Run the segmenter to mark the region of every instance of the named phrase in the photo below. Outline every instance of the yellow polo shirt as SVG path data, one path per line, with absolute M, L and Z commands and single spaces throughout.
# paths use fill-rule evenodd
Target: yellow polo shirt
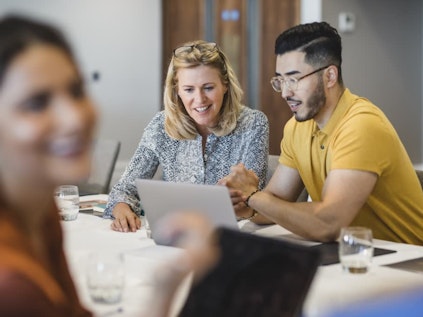
M 411 161 L 403 145 L 394 128 L 382 111 L 368 100 L 352 94 L 347 88 L 341 97 L 335 110 L 326 126 L 320 131 L 314 120 L 298 122 L 292 117 L 287 123 L 284 130 L 284 137 L 281 143 L 281 152 L 280 163 L 298 170 L 306 188 L 313 201 L 320 201 L 324 182 L 329 172 L 333 169 L 353 169 L 373 172 L 379 176 L 374 188 L 366 203 L 356 216 L 351 225 L 359 225 L 371 228 L 375 238 L 400 242 L 423 245 L 423 192 Z

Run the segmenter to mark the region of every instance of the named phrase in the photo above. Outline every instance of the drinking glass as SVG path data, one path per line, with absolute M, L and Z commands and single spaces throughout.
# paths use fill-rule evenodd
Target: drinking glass
M 364 227 L 347 227 L 341 229 L 339 244 L 339 256 L 342 267 L 344 271 L 352 273 L 366 273 L 370 267 L 373 255 L 372 230 Z
M 74 185 L 62 185 L 56 188 L 55 194 L 55 198 L 57 205 L 59 209 L 59 213 L 62 220 L 68 221 L 77 219 L 79 211 L 79 194 L 78 187 Z
M 88 256 L 86 276 L 88 290 L 91 298 L 95 302 L 113 304 L 121 301 L 124 287 L 125 274 L 124 263 L 124 257 L 122 253 L 106 252 L 93 252 Z
M 147 239 L 148 238 L 152 238 L 151 226 L 150 228 L 150 226 L 146 215 L 145 214 L 143 219 L 144 221 L 144 225 L 146 232 Z

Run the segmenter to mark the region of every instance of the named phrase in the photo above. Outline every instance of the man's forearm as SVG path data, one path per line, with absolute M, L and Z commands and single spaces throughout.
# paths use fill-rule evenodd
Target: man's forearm
M 282 226 L 288 230 L 307 239 L 325 242 L 336 240 L 339 230 L 338 226 L 319 216 L 317 211 L 322 203 L 310 202 L 301 202 L 301 203 L 285 201 L 268 192 L 261 191 L 255 194 L 249 201 L 249 206 L 258 211 L 260 215 L 253 220 L 258 224 L 273 222 Z

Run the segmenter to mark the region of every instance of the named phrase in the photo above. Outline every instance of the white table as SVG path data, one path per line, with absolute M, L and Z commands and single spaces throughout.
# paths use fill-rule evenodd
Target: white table
M 65 250 L 73 277 L 82 302 L 98 316 L 115 316 L 110 313 L 122 307 L 124 311 L 116 316 L 147 316 L 152 294 L 156 276 L 156 272 L 160 272 L 160 266 L 180 254 L 181 250 L 162 246 L 156 246 L 152 240 L 146 237 L 146 233 L 144 229 L 138 231 L 134 233 L 125 233 L 115 232 L 110 229 L 111 220 L 103 219 L 99 217 L 80 213 L 75 221 L 61 222 L 64 230 Z M 126 276 L 124 293 L 122 302 L 116 305 L 98 304 L 92 302 L 87 291 L 85 276 L 86 259 L 90 252 L 103 250 L 123 252 L 125 256 Z M 185 291 L 189 288 L 186 284 Z
M 111 220 L 103 219 L 99 217 L 80 213 L 76 221 L 61 222 L 65 236 L 65 248 L 76 285 L 82 301 L 90 309 L 98 316 L 148 316 L 148 310 L 153 300 L 152 292 L 157 275 L 163 265 L 183 251 L 173 248 L 155 245 L 153 241 L 147 237 L 144 228 L 134 233 L 123 233 L 115 232 L 110 229 Z M 342 272 L 340 264 L 321 266 L 317 273 L 304 305 L 304 316 L 309 317 L 317 317 L 324 316 L 333 310 L 371 298 L 417 287 L 423 290 L 423 274 L 415 273 L 389 268 L 382 265 L 398 262 L 423 256 L 423 247 L 375 240 L 375 246 L 398 251 L 395 253 L 374 257 L 372 267 L 368 273 L 355 275 Z M 94 304 L 88 296 L 84 277 L 86 255 L 93 250 L 119 250 L 125 254 L 126 267 L 127 271 L 126 286 L 122 302 L 116 305 Z M 307 244 L 311 244 L 295 236 L 278 226 L 259 227 L 249 222 L 242 222 L 242 230 L 266 236 L 273 237 L 283 236 Z M 174 311 L 182 304 L 190 283 L 186 280 L 181 287 L 176 300 Z M 122 313 L 110 314 L 119 308 L 123 308 Z

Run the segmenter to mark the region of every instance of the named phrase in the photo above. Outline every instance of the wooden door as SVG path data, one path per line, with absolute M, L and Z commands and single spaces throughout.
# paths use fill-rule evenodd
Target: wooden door
M 276 57 L 274 53 L 274 44 L 277 36 L 285 30 L 299 23 L 300 19 L 300 0 L 265 0 L 260 2 L 261 6 L 261 15 L 260 38 L 261 39 L 260 76 L 258 88 L 259 92 L 260 108 L 268 117 L 270 129 L 270 139 L 269 150 L 270 154 L 280 155 L 280 142 L 283 136 L 283 129 L 287 121 L 292 117 L 292 113 L 285 100 L 281 98 L 281 94 L 274 91 L 270 84 L 270 79 L 274 76 L 275 72 Z
M 204 1 L 194 0 L 162 0 L 162 25 L 163 29 L 162 36 L 162 66 L 163 82 L 165 78 L 170 59 L 172 55 L 173 49 L 186 42 L 204 38 L 204 33 L 205 23 L 204 18 L 205 14 L 204 9 Z
M 248 88 L 247 81 L 248 67 L 247 62 L 249 58 L 248 51 L 247 24 L 247 8 L 245 0 L 215 0 L 214 4 L 215 14 L 214 25 L 215 23 L 215 40 L 219 45 L 222 50 L 227 56 L 232 66 L 245 93 L 244 96 L 244 102 L 249 105 L 248 94 Z
M 244 104 L 261 110 L 269 117 L 270 131 L 270 154 L 280 154 L 280 142 L 283 135 L 283 127 L 292 114 L 285 102 L 278 93 L 274 92 L 269 84 L 270 78 L 275 74 L 275 66 L 274 43 L 277 36 L 286 29 L 299 23 L 300 18 L 300 0 L 162 0 L 163 15 L 163 81 L 173 49 L 184 42 L 199 39 L 214 41 L 219 45 L 228 57 L 238 77 L 244 92 Z M 256 54 L 251 54 L 252 44 L 256 50 Z

